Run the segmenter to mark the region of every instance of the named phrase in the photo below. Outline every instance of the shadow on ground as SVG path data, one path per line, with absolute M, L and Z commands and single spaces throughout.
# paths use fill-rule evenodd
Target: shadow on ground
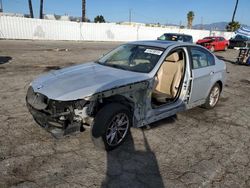
M 232 64 L 236 64 L 236 60 L 234 61 L 230 61 L 232 60 L 226 59 L 226 58 L 222 56 L 216 55 L 217 58 L 224 61 L 228 62 Z
M 141 151 L 138 151 L 135 149 L 133 137 L 130 135 L 125 143 L 117 149 L 111 152 L 107 153 L 107 167 L 106 178 L 102 184 L 101 188 L 114 187 L 125 187 L 123 188 L 132 187 L 154 187 L 163 188 L 164 186 L 162 178 L 159 169 L 158 163 L 156 157 L 154 153 L 151 149 L 145 135 L 144 130 L 142 130 L 143 137 L 145 150 Z
M 239 65 L 250 66 L 246 63 L 242 63 L 237 61 L 237 57 L 239 56 L 235 57 L 235 61 L 230 60 L 222 56 L 218 55 L 216 55 L 217 59 L 218 57 L 219 59 L 232 64 L 237 65 Z
M 141 131 L 143 139 L 143 146 L 141 150 L 136 149 L 134 144 L 134 140 L 131 134 L 129 136 L 126 142 L 114 151 L 107 153 L 107 167 L 106 178 L 103 182 L 101 188 L 113 187 L 125 187 L 123 188 L 132 187 L 152 187 L 163 188 L 164 186 L 163 180 L 160 172 L 159 167 L 155 153 L 152 150 L 148 142 L 148 140 L 145 134 L 146 128 L 142 128 Z M 155 128 L 164 125 L 173 123 L 177 119 L 176 115 L 169 118 L 164 119 L 150 125 L 150 128 Z
M 12 57 L 8 56 L 0 56 L 0 65 L 3 64 L 10 62 L 12 59 Z

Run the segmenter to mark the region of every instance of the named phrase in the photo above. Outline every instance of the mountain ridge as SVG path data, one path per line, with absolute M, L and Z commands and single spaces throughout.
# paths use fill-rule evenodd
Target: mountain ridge
M 194 29 L 198 29 L 213 30 L 217 30 L 226 31 L 226 27 L 228 23 L 229 22 L 214 22 L 216 23 L 206 24 L 197 24 L 192 27 Z M 248 26 L 244 24 L 243 24 L 240 26 Z

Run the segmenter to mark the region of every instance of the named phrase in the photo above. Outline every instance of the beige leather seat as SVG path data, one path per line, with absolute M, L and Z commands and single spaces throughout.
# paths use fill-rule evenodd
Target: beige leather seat
M 181 80 L 183 72 L 183 67 L 184 63 L 183 58 L 183 56 L 181 60 L 179 55 L 176 51 L 174 53 L 167 57 L 164 62 L 161 66 L 157 74 L 156 79 L 156 86 L 152 96 L 155 99 L 159 102 L 167 102 L 167 100 L 173 99 L 176 97 Z

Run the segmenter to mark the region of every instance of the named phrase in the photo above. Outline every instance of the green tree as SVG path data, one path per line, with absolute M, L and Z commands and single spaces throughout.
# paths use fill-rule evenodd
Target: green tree
M 94 20 L 95 23 L 105 23 L 106 22 L 103 16 L 101 15 L 99 15 L 95 17 Z
M 227 26 L 226 25 L 226 30 L 230 32 L 232 32 L 238 30 L 240 27 L 240 23 L 236 21 L 232 21 L 234 22 L 229 22 Z
M 86 16 L 86 0 L 82 0 L 82 22 L 86 22 L 87 21 Z
M 193 11 L 189 11 L 187 15 L 187 19 L 188 23 L 187 25 L 188 29 L 192 29 L 192 27 L 193 21 L 195 16 Z

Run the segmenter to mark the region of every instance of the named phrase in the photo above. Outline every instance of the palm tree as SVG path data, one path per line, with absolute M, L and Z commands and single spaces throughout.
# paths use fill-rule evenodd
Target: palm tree
M 32 1 L 33 0 L 28 0 L 29 5 L 30 17 L 33 18 L 34 18 L 33 12 Z
M 235 16 L 237 9 L 239 0 L 236 0 L 236 2 L 233 14 L 232 19 L 232 24 L 234 22 Z
M 43 0 L 40 0 L 40 19 L 43 19 Z
M 237 9 L 239 0 L 236 0 L 236 2 L 232 18 L 232 21 L 228 23 L 227 27 L 226 25 L 226 30 L 231 32 L 235 31 L 240 28 L 240 23 L 236 21 L 235 20 L 235 16 Z
M 193 11 L 189 11 L 187 15 L 188 24 L 188 28 L 191 29 L 192 29 L 192 24 L 194 19 L 194 15 L 195 16 Z
M 241 25 L 240 24 L 239 22 L 235 21 L 231 22 L 230 21 L 226 27 L 226 30 L 230 32 L 233 32 L 239 29 Z
M 85 22 L 86 20 L 86 0 L 82 0 L 82 22 Z

